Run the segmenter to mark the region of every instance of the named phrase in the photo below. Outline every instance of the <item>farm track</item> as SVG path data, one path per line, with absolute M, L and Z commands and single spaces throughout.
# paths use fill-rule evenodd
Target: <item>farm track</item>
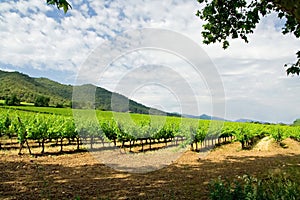
M 241 150 L 240 143 L 233 143 L 221 146 L 215 149 L 208 154 L 204 155 L 190 151 L 185 152 L 176 162 L 162 169 L 144 174 L 134 174 L 116 171 L 108 167 L 101 163 L 88 152 L 84 152 L 69 154 L 64 154 L 56 156 L 53 155 L 34 157 L 25 154 L 21 156 L 17 156 L 17 150 L 13 149 L 0 152 L 0 199 L 76 199 L 77 196 L 81 199 L 207 199 L 208 189 L 208 183 L 219 176 L 227 177 L 231 179 L 239 175 L 247 174 L 259 177 L 269 173 L 274 173 L 289 172 L 291 168 L 295 177 L 300 174 L 300 143 L 290 139 L 282 141 L 289 147 L 285 149 L 281 147 L 273 141 L 268 142 L 268 148 L 263 147 L 264 139 L 256 145 L 259 145 L 251 150 Z M 23 152 L 27 153 L 26 148 Z

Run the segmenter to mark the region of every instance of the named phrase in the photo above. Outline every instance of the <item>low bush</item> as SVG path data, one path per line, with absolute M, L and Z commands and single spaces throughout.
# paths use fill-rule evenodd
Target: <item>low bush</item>
M 257 179 L 247 175 L 245 175 L 232 181 L 230 181 L 227 179 L 223 179 L 220 177 L 216 180 L 212 181 L 209 186 L 210 188 L 210 200 L 245 200 L 243 199 L 251 200 L 279 200 L 277 199 L 286 200 L 294 200 L 299 199 L 300 190 L 299 185 L 283 175 L 277 176 L 279 175 L 274 176 L 270 175 L 263 179 Z

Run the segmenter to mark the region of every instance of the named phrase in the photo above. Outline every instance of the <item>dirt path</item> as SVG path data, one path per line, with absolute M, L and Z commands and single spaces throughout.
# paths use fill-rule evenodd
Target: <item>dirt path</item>
M 254 148 L 254 150 L 262 151 L 266 151 L 270 148 L 269 147 L 273 141 L 274 140 L 270 137 L 269 136 L 265 137 L 258 142 Z
M 292 140 L 288 139 L 284 141 L 290 148 L 284 149 L 272 141 L 265 139 L 260 142 L 253 150 L 241 150 L 239 143 L 233 143 L 219 147 L 208 154 L 199 158 L 199 153 L 188 151 L 183 154 L 177 161 L 170 165 L 159 170 L 143 174 L 135 174 L 117 171 L 101 163 L 89 153 L 85 152 L 55 156 L 50 156 L 32 157 L 26 154 L 22 156 L 17 156 L 15 150 L 5 151 L 0 151 L 0 199 L 76 199 L 78 196 L 81 199 L 207 199 L 208 189 L 208 183 L 219 176 L 233 178 L 238 175 L 248 174 L 256 176 L 260 176 L 269 172 L 280 171 L 288 171 L 292 166 L 295 170 L 295 176 L 300 175 L 300 144 Z

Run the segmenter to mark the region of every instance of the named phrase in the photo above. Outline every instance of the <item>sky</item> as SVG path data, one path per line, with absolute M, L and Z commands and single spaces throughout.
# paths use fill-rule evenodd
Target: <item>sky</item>
M 300 81 L 298 76 L 287 76 L 283 64 L 295 62 L 300 43 L 293 35 L 281 35 L 281 29 L 284 21 L 278 19 L 274 13 L 261 20 L 253 34 L 249 36 L 249 43 L 245 43 L 241 40 L 231 40 L 229 49 L 223 50 L 221 44 L 203 45 L 201 33 L 204 22 L 194 15 L 201 7 L 196 0 L 165 0 L 123 1 L 69 0 L 73 8 L 66 14 L 52 6 L 47 6 L 44 0 L 24 0 L 20 1 L 2 0 L 0 4 L 0 69 L 10 71 L 16 70 L 34 77 L 46 77 L 64 84 L 92 83 L 105 88 L 125 95 L 141 103 L 171 112 L 199 115 L 204 113 L 221 117 L 232 120 L 243 118 L 273 122 L 292 123 L 296 118 L 300 118 Z M 124 39 L 128 35 L 132 36 L 128 43 L 128 38 Z M 145 43 L 150 47 L 145 49 Z M 138 45 L 144 45 L 140 50 Z M 164 32 L 168 33 L 166 38 Z

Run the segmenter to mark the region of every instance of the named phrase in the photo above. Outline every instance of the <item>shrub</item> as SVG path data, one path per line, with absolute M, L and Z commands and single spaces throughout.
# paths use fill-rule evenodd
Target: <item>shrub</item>
M 50 99 L 49 97 L 41 96 L 37 96 L 35 100 L 34 105 L 40 107 L 48 107 L 49 105 Z
M 5 98 L 5 100 L 4 104 L 8 105 L 9 106 L 13 106 L 20 105 L 20 101 L 14 93 L 13 95 Z
M 223 180 L 220 176 L 217 180 L 212 181 L 209 186 L 210 188 L 210 196 L 209 196 L 211 200 L 236 200 L 240 199 L 259 200 L 275 200 L 279 199 L 284 200 L 294 200 L 298 199 L 298 195 L 300 192 L 299 185 L 288 178 L 282 175 L 278 176 L 273 176 L 271 175 L 264 179 L 257 179 L 247 175 L 242 176 L 238 178 L 231 182 L 227 179 Z

